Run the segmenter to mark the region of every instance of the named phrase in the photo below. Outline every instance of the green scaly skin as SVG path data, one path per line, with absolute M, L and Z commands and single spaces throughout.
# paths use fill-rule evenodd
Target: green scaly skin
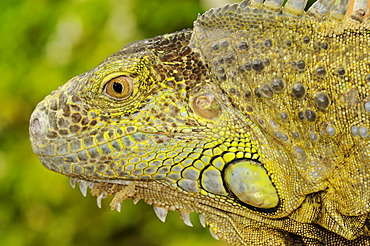
M 370 154 L 368 130 L 370 126 L 370 90 L 369 23 L 358 14 L 344 20 L 329 15 L 322 20 L 313 10 L 306 15 L 302 10 L 285 7 L 282 14 L 279 6 L 244 2 L 239 5 L 233 5 L 209 11 L 197 19 L 193 30 L 185 30 L 129 44 L 120 51 L 110 56 L 95 68 L 70 80 L 38 104 L 31 118 L 30 129 L 32 147 L 45 167 L 79 182 L 83 194 L 89 186 L 99 202 L 110 194 L 114 196 L 111 206 L 119 211 L 121 202 L 126 199 L 142 200 L 152 205 L 160 219 L 164 221 L 168 210 L 178 210 L 184 222 L 190 226 L 189 212 L 200 213 L 201 222 L 209 226 L 213 235 L 233 245 L 369 245 L 370 175 Z

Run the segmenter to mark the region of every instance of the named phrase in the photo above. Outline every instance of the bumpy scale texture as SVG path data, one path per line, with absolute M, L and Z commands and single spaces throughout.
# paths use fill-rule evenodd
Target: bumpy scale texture
M 123 199 L 143 200 L 152 205 L 159 218 L 164 222 L 168 210 L 178 210 L 184 222 L 190 226 L 189 212 L 200 213 L 201 224 L 209 226 L 214 237 L 220 238 L 233 245 L 369 245 L 370 177 L 370 92 L 370 51 L 369 22 L 363 15 L 363 9 L 353 12 L 351 17 L 343 17 L 349 3 L 325 1 L 304 12 L 304 2 L 293 0 L 283 7 L 277 1 L 257 2 L 244 2 L 208 11 L 197 19 L 192 30 L 185 30 L 129 44 L 120 51 L 110 56 L 97 67 L 70 80 L 38 104 L 31 118 L 30 129 L 32 147 L 45 167 L 71 178 L 72 185 L 79 181 L 81 192 L 85 195 L 88 186 L 99 201 L 109 195 L 115 196 L 110 206 L 119 210 Z

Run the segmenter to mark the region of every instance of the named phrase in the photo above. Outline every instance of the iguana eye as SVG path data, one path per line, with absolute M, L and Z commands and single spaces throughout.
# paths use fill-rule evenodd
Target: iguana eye
M 120 76 L 112 79 L 108 82 L 105 85 L 104 89 L 104 93 L 111 98 L 117 100 L 122 100 L 126 98 L 132 94 L 133 85 L 132 84 L 132 79 L 128 77 L 124 76 Z

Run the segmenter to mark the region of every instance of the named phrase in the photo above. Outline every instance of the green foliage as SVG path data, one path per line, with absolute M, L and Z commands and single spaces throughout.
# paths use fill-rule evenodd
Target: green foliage
M 133 11 L 138 27 L 147 39 L 148 38 L 166 33 L 169 33 L 192 27 L 192 23 L 197 17 L 197 13 L 201 13 L 205 11 L 201 7 L 198 0 L 177 1 L 173 0 L 152 1 L 142 0 L 137 0 L 133 6 Z M 145 9 L 141 7 L 145 5 Z
M 140 202 L 135 207 L 130 200 L 124 202 L 121 213 L 109 209 L 109 198 L 104 201 L 102 210 L 97 208 L 95 199 L 90 195 L 85 199 L 77 189 L 73 190 L 69 185 L 69 180 L 63 176 L 52 172 L 44 168 L 32 152 L 28 138 L 28 123 L 30 115 L 36 104 L 52 91 L 69 79 L 94 67 L 110 54 L 117 51 L 129 42 L 191 27 L 198 13 L 203 11 L 199 2 L 195 0 L 178 1 L 172 0 L 131 1 L 127 0 L 70 0 L 66 1 L 48 0 L 0 0 L 0 109 L 0 245 L 54 245 L 58 246 L 83 245 L 143 245 L 150 246 L 169 245 L 224 245 L 211 237 L 207 229 L 202 229 L 196 215 L 192 218 L 195 228 L 189 228 L 182 223 L 177 212 L 169 212 L 168 221 L 164 224 L 157 219 L 151 207 Z

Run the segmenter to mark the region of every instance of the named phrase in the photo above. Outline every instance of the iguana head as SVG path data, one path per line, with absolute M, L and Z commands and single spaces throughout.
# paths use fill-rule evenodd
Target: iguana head
M 156 213 L 164 222 L 168 210 L 179 210 L 184 222 L 190 226 L 189 212 L 198 212 L 201 216 L 201 222 L 210 226 L 212 234 L 234 244 L 264 244 L 265 240 L 280 244 L 307 242 L 296 235 L 321 241 L 336 239 L 335 234 L 328 231 L 328 236 L 322 236 L 317 224 L 348 238 L 355 238 L 363 228 L 364 221 L 350 225 L 355 229 L 341 232 L 348 222 L 331 227 L 321 213 L 340 214 L 334 185 L 330 184 L 330 177 L 338 166 L 331 157 L 339 154 L 338 146 L 325 145 L 330 137 L 347 130 L 333 127 L 325 113 L 334 106 L 331 90 L 325 83 L 330 80 L 326 65 L 316 64 L 315 58 L 305 56 L 301 51 L 327 53 L 322 40 L 328 40 L 327 36 L 311 26 L 332 28 L 333 24 L 298 17 L 302 12 L 289 5 L 290 15 L 283 15 L 267 3 L 262 7 L 244 2 L 208 12 L 197 20 L 194 30 L 187 30 L 129 44 L 120 51 L 110 56 L 94 69 L 73 78 L 38 104 L 30 119 L 31 146 L 45 167 L 71 178 L 72 186 L 77 181 L 84 196 L 88 185 L 100 201 L 110 194 L 115 195 L 111 205 L 119 211 L 122 200 L 132 198 L 136 201 L 143 199 L 154 207 Z M 315 79 L 323 84 L 323 88 L 315 88 L 309 80 L 313 70 Z M 320 154 L 319 140 L 326 146 L 326 157 Z M 366 218 L 362 210 L 348 215 Z M 324 196 L 328 196 L 327 202 L 320 206 Z M 313 38 L 320 39 L 320 49 Z M 298 26 L 302 31 L 293 32 Z M 325 122 L 324 133 L 320 132 Z
M 93 70 L 75 77 L 39 103 L 32 116 L 30 127 L 32 147 L 45 167 L 82 183 L 82 189 L 86 189 L 83 181 L 89 181 L 90 188 L 97 187 L 106 194 L 115 194 L 120 188 L 111 189 L 111 184 L 125 185 L 138 182 L 146 186 L 146 194 L 130 194 L 129 197 L 146 199 L 154 205 L 165 209 L 182 207 L 180 201 L 173 203 L 172 191 L 182 194 L 178 199 L 190 201 L 196 197 L 201 200 L 218 198 L 241 207 L 246 206 L 255 210 L 276 211 L 279 204 L 278 194 L 261 160 L 261 152 L 252 128 L 256 128 L 245 115 L 241 114 L 231 103 L 223 91 L 209 76 L 209 69 L 200 59 L 200 55 L 189 46 L 192 30 L 184 31 L 130 44 L 117 53 L 110 56 Z M 169 190 L 167 195 L 154 199 L 151 189 L 153 181 Z M 195 208 L 183 210 L 191 213 Z

